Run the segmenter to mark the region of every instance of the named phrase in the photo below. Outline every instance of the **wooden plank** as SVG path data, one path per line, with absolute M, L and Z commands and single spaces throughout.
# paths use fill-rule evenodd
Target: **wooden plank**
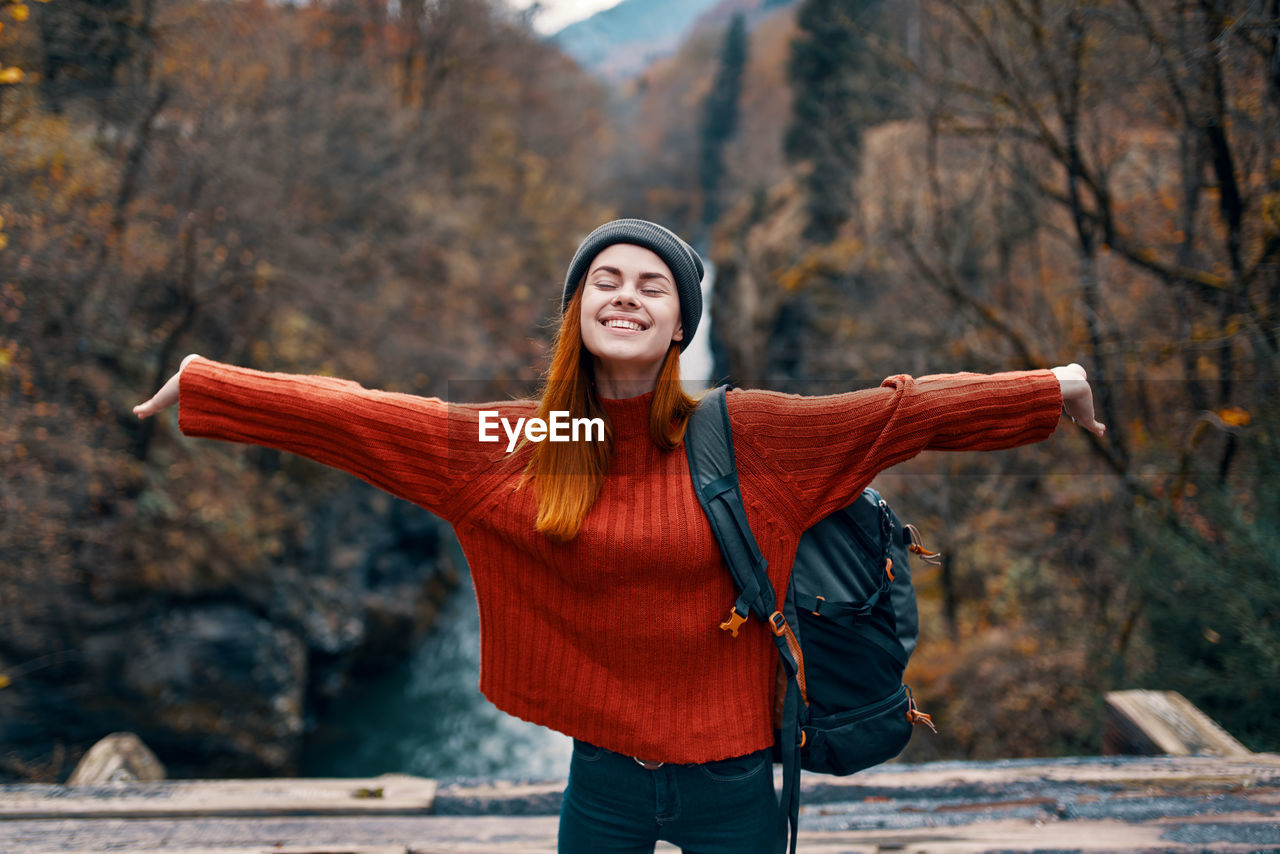
M 401 774 L 365 779 L 283 779 L 112 783 L 90 786 L 0 785 L 0 820 L 18 818 L 143 818 L 302 815 L 419 815 L 432 813 L 438 799 L 447 802 L 446 812 L 497 815 L 551 813 L 545 804 L 557 803 L 563 782 L 535 783 L 492 782 L 450 786 L 441 793 L 435 781 Z M 804 791 L 823 790 L 830 797 L 904 797 L 916 792 L 937 792 L 969 786 L 1005 787 L 1056 782 L 1088 785 L 1189 787 L 1227 789 L 1273 784 L 1280 776 L 1280 755 L 1250 754 L 1244 757 L 1169 757 L 1062 760 L 1021 760 L 974 763 L 933 763 L 917 766 L 890 764 L 845 778 L 806 773 L 801 781 Z
M 1244 813 L 1213 815 L 1212 830 L 1230 828 L 1233 832 L 1182 842 L 1168 838 L 1170 829 L 1188 824 L 1186 819 L 1131 821 L 1111 819 L 989 819 L 978 814 L 971 823 L 889 829 L 870 826 L 828 830 L 805 830 L 803 817 L 797 854 L 961 854 L 996 851 L 1013 852 L 1073 851 L 1110 852 L 1233 852 L 1241 854 L 1273 849 L 1280 839 L 1275 817 Z M 555 854 L 557 821 L 553 818 L 426 818 L 414 819 L 415 829 L 400 831 L 401 842 L 331 842 L 271 844 L 269 831 L 261 834 L 261 843 L 187 844 L 190 837 L 175 833 L 163 839 L 118 836 L 101 847 L 49 847 L 5 849 L 6 854 L 96 854 L 105 850 L 159 854 L 454 854 Z M 663 842 L 656 849 L 664 853 L 679 850 Z
M 471 854 L 554 854 L 557 848 L 558 817 L 510 817 L 366 816 L 360 817 L 282 817 L 193 818 L 152 820 L 89 819 L 0 822 L 0 851 L 7 854 L 83 854 L 106 851 L 157 854 L 277 854 L 280 850 L 304 854 L 344 854 L 372 850 L 380 854 L 443 854 L 450 851 Z
M 1238 854 L 1256 854 L 1258 848 L 1252 843 L 1214 842 L 1207 846 L 1201 843 L 1181 844 L 1166 839 L 1167 826 L 1162 823 L 1136 823 L 1112 820 L 1090 821 L 1050 821 L 998 820 L 941 828 L 924 828 L 886 833 L 878 829 L 809 833 L 801 830 L 798 854 L 985 854 L 992 851 L 1015 852 L 1069 851 L 1088 852 L 1182 852 L 1198 854 L 1208 851 Z M 1273 826 L 1273 822 L 1250 816 L 1232 816 L 1231 820 L 1238 824 L 1251 822 Z
M 293 846 L 259 845 L 228 847 L 223 846 L 208 848 L 191 848 L 133 849 L 139 852 L 145 851 L 149 854 L 415 854 L 403 845 L 364 845 L 356 843 Z M 38 852 L 27 852 L 27 854 L 102 854 L 103 849 L 95 848 L 69 851 L 60 849 L 56 851 Z M 117 852 L 121 849 L 111 849 Z
M 432 811 L 437 787 L 437 781 L 408 775 L 390 774 L 373 778 L 357 779 L 322 778 L 308 779 L 178 780 L 150 782 L 122 782 L 75 786 L 0 786 L 0 818 L 74 818 L 87 817 L 136 818 L 222 816 L 422 814 Z
M 293 846 L 259 845 L 228 847 L 224 846 L 199 848 L 139 848 L 124 852 L 129 854 L 133 851 L 151 854 L 415 854 L 403 845 L 366 845 L 354 843 Z M 25 854 L 102 854 L 103 848 L 27 852 Z M 121 849 L 114 848 L 110 850 L 120 854 Z
M 1067 848 L 1084 851 L 1241 852 L 1280 849 L 1280 755 L 1252 754 L 1247 757 L 1101 757 L 889 765 L 846 778 L 805 774 L 799 851 L 805 854 L 846 854 L 881 851 L 956 854 L 995 850 L 1025 852 Z M 409 784 L 433 782 L 410 777 L 357 780 L 173 781 L 189 801 L 220 792 L 190 809 L 138 804 L 78 817 L 50 802 L 89 800 L 94 792 L 133 801 L 166 800 L 159 783 L 80 787 L 15 784 L 0 786 L 0 853 L 9 854 L 87 854 L 103 850 L 168 854 L 550 854 L 556 850 L 555 782 L 460 781 L 436 790 L 434 815 L 420 804 L 397 814 L 361 808 L 364 801 L 411 803 Z M 40 816 L 23 818 L 18 810 L 22 802 L 40 802 Z M 354 792 L 382 787 L 383 799 L 354 797 Z M 359 813 L 349 811 L 348 800 L 362 801 Z
M 1156 786 L 1228 789 L 1274 783 L 1280 776 L 1280 754 L 1251 753 L 1244 757 L 1224 757 L 1202 756 L 1133 758 L 1128 757 L 1031 760 L 1001 760 L 978 762 L 941 762 L 912 765 L 890 763 L 847 777 L 805 773 L 802 778 L 802 792 L 819 788 L 829 791 L 845 789 L 855 792 L 861 790 L 900 798 L 912 792 L 937 792 L 949 789 L 979 786 L 997 788 L 1044 783 L 1069 783 L 1084 786 L 1118 786 L 1128 788 Z
M 1129 690 L 1108 692 L 1105 698 L 1107 711 L 1103 749 L 1105 755 L 1211 755 L 1227 757 L 1245 757 L 1251 752 L 1179 693 L 1170 691 Z

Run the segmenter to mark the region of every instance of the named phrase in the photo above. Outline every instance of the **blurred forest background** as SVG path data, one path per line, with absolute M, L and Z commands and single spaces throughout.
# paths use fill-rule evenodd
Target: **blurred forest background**
M 296 773 L 308 728 L 331 700 L 404 656 L 446 599 L 458 575 L 436 521 L 345 477 L 275 452 L 182 440 L 171 417 L 139 423 L 129 411 L 194 351 L 254 368 L 340 375 L 371 386 L 447 397 L 449 381 L 531 378 L 540 368 L 564 268 L 582 235 L 613 215 L 656 218 L 706 246 L 719 271 L 712 314 L 721 379 L 811 393 L 873 384 L 890 373 L 1018 369 L 1079 360 L 1091 373 L 1108 433 L 1100 441 L 1066 424 L 1052 442 L 999 455 L 926 455 L 881 477 L 879 485 L 947 561 L 917 571 L 924 633 L 908 679 L 942 732 L 913 740 L 906 759 L 1098 753 L 1104 691 L 1135 686 L 1180 690 L 1254 750 L 1280 750 L 1280 413 L 1277 402 L 1280 278 L 1280 0 L 726 0 L 710 7 L 672 53 L 619 80 L 593 75 L 496 0 L 323 0 L 299 5 L 247 0 L 0 0 L 0 778 L 58 781 L 102 734 L 137 731 L 178 777 Z

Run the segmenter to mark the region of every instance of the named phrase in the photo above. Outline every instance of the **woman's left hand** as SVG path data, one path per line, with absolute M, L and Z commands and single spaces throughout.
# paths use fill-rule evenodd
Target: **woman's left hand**
M 1063 404 L 1063 413 L 1085 429 L 1097 436 L 1101 437 L 1105 433 L 1106 426 L 1096 420 L 1092 390 L 1088 382 L 1086 372 L 1081 365 L 1074 363 L 1051 369 L 1059 380 Z

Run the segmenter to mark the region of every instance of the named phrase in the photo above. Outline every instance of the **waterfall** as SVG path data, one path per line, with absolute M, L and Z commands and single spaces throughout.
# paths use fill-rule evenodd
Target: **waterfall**
M 710 384 L 713 374 L 713 358 L 710 345 L 712 320 L 710 308 L 715 278 L 715 269 L 713 264 L 705 258 L 705 250 L 699 246 L 699 251 L 704 257 L 704 276 L 702 281 L 703 311 L 699 326 L 693 338 L 681 355 L 681 366 L 682 382 L 690 394 L 698 394 Z

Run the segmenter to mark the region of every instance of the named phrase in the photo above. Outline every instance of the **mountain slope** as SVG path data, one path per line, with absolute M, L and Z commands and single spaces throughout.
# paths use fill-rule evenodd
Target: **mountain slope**
M 656 58 L 672 53 L 690 28 L 704 12 L 717 4 L 721 0 L 625 0 L 620 4 L 567 27 L 552 36 L 552 41 L 585 68 L 607 79 L 622 80 L 640 71 Z

